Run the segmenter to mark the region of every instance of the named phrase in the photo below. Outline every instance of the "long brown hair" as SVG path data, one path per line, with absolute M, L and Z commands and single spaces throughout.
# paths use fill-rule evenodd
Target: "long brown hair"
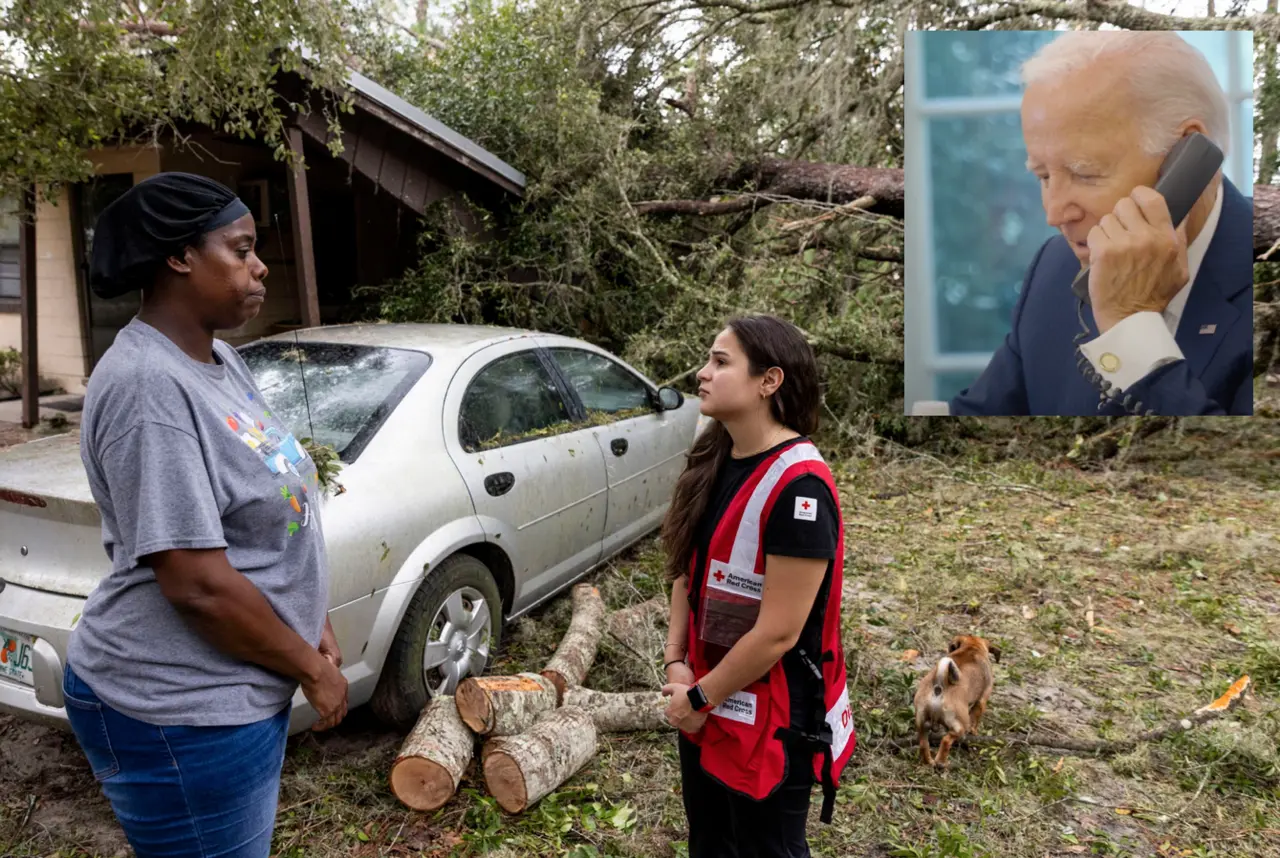
M 774 366 L 783 370 L 784 381 L 771 397 L 770 410 L 776 420 L 801 435 L 810 435 L 817 429 L 819 420 L 820 394 L 817 366 L 813 351 L 799 330 L 787 321 L 767 315 L 733 317 L 726 326 L 733 331 L 747 358 L 750 376 L 758 377 Z M 715 420 L 699 437 L 688 454 L 685 468 L 678 480 L 662 528 L 662 539 L 666 553 L 666 573 L 672 581 L 687 573 L 695 551 L 695 532 L 707 508 L 710 493 L 722 464 L 732 449 L 733 441 L 723 423 Z

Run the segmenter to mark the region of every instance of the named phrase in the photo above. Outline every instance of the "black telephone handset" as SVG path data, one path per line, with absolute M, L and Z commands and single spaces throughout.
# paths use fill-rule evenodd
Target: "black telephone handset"
M 1174 228 L 1179 226 L 1225 160 L 1223 153 L 1210 139 L 1198 132 L 1194 132 L 1179 141 L 1171 150 L 1161 166 L 1154 189 L 1165 198 Z M 1081 301 L 1089 305 L 1088 280 L 1089 267 L 1085 266 L 1076 276 L 1072 284 L 1072 290 Z
M 1202 133 L 1194 132 L 1179 141 L 1171 150 L 1161 166 L 1154 189 L 1165 198 L 1174 228 L 1179 226 L 1218 170 L 1224 159 L 1222 151 Z M 1149 415 L 1156 413 L 1136 398 L 1132 391 L 1123 392 L 1100 374 L 1085 355 L 1082 346 L 1092 334 L 1084 318 L 1084 306 L 1090 303 L 1088 291 L 1088 266 L 1076 275 L 1071 288 L 1078 298 L 1077 309 L 1080 331 L 1074 338 L 1077 367 L 1084 377 L 1099 390 L 1099 411 L 1111 402 L 1118 403 L 1128 414 Z

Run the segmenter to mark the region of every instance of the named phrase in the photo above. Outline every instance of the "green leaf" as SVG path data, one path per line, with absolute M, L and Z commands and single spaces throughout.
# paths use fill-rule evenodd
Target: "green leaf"
M 611 822 L 614 827 L 621 830 L 632 826 L 636 823 L 637 816 L 635 808 L 631 804 L 626 804 L 617 809 L 611 818 Z

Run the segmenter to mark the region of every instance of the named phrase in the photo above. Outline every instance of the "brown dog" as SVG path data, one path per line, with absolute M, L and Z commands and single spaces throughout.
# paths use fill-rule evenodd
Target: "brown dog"
M 959 635 L 952 640 L 944 657 L 920 680 L 914 700 L 921 763 L 946 768 L 951 745 L 967 733 L 976 733 L 993 688 L 993 673 L 989 659 L 1000 660 L 1000 649 L 978 636 Z M 932 756 L 928 736 L 934 726 L 945 728 L 948 732 L 941 740 L 936 758 Z

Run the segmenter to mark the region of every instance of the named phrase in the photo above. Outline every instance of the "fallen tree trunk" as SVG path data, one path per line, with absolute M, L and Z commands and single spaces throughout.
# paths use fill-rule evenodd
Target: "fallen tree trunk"
M 459 684 L 456 694 L 456 709 L 464 724 L 478 734 L 485 736 L 501 736 L 519 734 L 532 725 L 542 713 L 553 709 L 558 705 L 559 693 L 551 680 L 541 675 L 530 673 L 524 673 L 512 676 L 468 678 Z
M 1277 360 L 1277 345 L 1280 341 L 1280 302 L 1268 303 L 1254 303 L 1254 361 L 1253 374 L 1255 378 L 1268 371 Z
M 1255 185 L 1253 201 L 1254 207 L 1254 231 L 1253 244 L 1255 260 L 1267 253 L 1280 238 L 1280 186 L 1270 185 Z M 1280 261 L 1280 249 L 1269 256 L 1269 261 Z
M 572 618 L 568 629 L 551 660 L 540 674 L 553 682 L 557 690 L 559 703 L 568 687 L 582 684 L 594 659 L 604 627 L 606 608 L 597 588 L 587 583 L 580 583 L 572 589 Z
M 1224 695 L 1186 717 L 1128 739 L 1116 740 L 1089 740 L 1037 735 L 964 736 L 952 747 L 980 747 L 1025 745 L 1086 754 L 1109 755 L 1131 751 L 1139 744 L 1158 741 L 1176 734 L 1188 731 L 1199 725 L 1218 718 L 1240 705 L 1251 685 L 1250 677 L 1246 675 L 1235 682 Z M 913 749 L 919 746 L 915 736 L 888 741 L 887 745 L 899 750 Z M 936 742 L 944 733 L 935 733 L 929 738 Z
M 858 208 L 868 212 L 902 219 L 904 211 L 904 170 L 896 168 L 872 168 L 849 165 L 779 159 L 764 159 L 740 166 L 720 184 L 725 188 L 733 190 L 753 186 L 755 191 L 727 200 L 662 200 L 637 203 L 634 208 L 639 215 L 685 215 L 708 216 L 743 212 L 766 206 L 773 202 L 806 201 L 843 205 L 871 198 Z
M 599 732 L 621 732 L 666 729 L 673 729 L 664 716 L 667 700 L 659 691 L 612 693 L 577 687 L 569 689 L 564 698 L 564 706 L 581 708 L 589 714 Z
M 597 748 L 597 731 L 591 716 L 583 709 L 576 707 L 563 707 L 543 715 L 533 727 L 519 735 L 489 739 L 482 752 L 482 765 L 487 789 L 503 809 L 512 813 L 523 811 L 566 781 L 593 757 Z
M 390 770 L 390 787 L 400 801 L 414 810 L 429 811 L 444 805 L 455 793 L 462 775 L 473 756 L 475 738 L 459 718 L 453 697 L 440 695 L 430 701 L 404 743 Z

